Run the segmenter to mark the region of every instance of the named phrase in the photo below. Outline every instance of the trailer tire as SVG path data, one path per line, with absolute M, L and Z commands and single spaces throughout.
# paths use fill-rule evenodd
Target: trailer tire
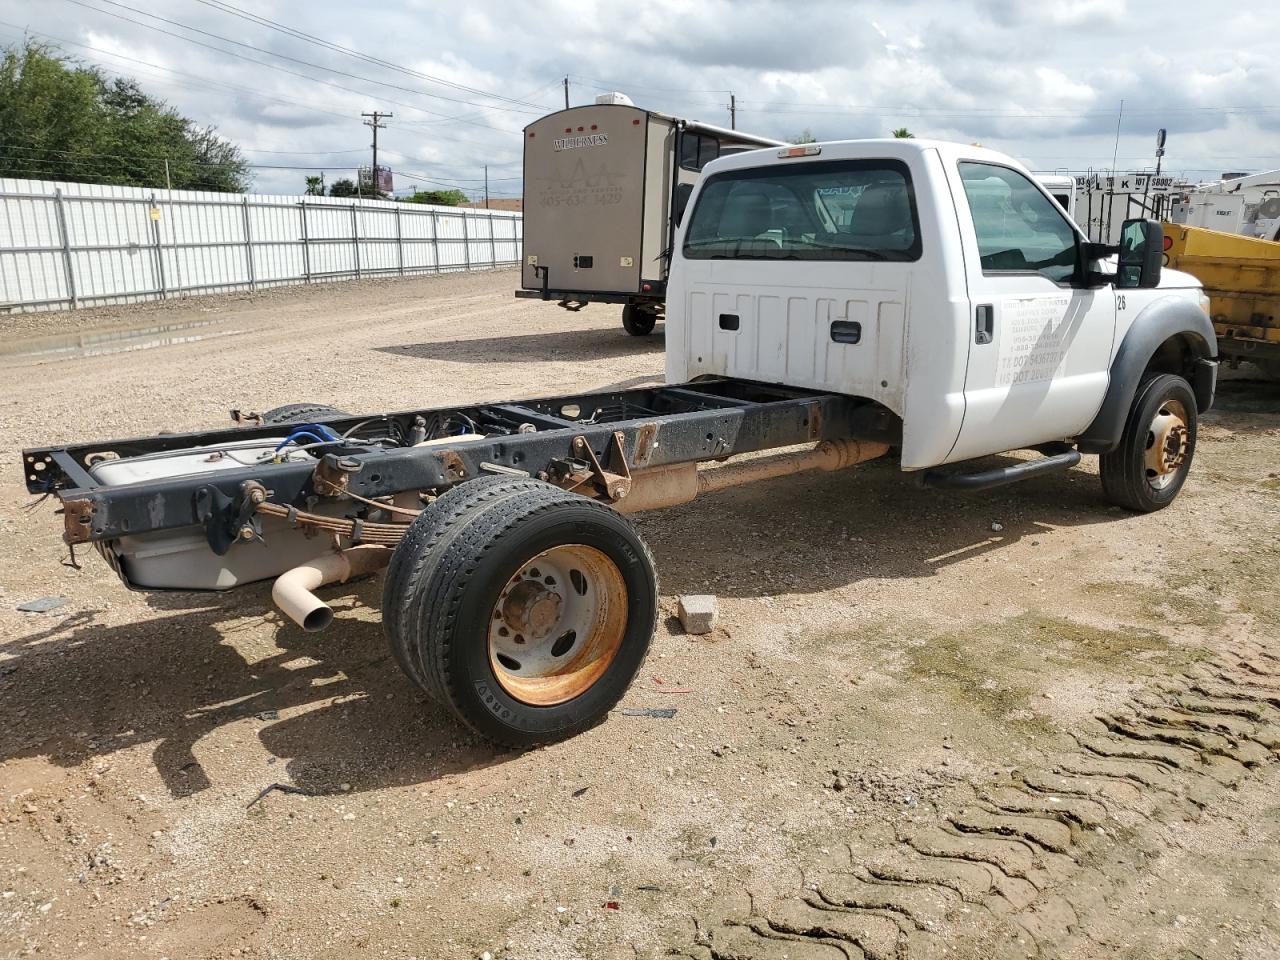
M 651 554 L 628 520 L 607 506 L 542 483 L 535 491 L 523 488 L 475 506 L 450 526 L 413 582 L 409 608 L 402 611 L 400 628 L 410 640 L 430 690 L 436 691 L 460 720 L 488 739 L 510 747 L 525 748 L 573 736 L 602 720 L 626 691 L 645 659 L 656 623 L 658 588 Z
M 647 336 L 655 329 L 657 319 L 656 314 L 642 309 L 638 304 L 627 304 L 623 307 L 622 316 L 622 323 L 625 330 L 632 336 Z
M 1099 468 L 1104 494 L 1112 503 L 1137 512 L 1152 512 L 1168 505 L 1176 498 L 1189 472 L 1194 454 L 1197 434 L 1197 405 L 1194 393 L 1185 378 L 1174 374 L 1159 374 L 1148 377 L 1138 386 L 1118 447 L 1100 457 Z
M 306 402 L 287 404 L 269 410 L 261 415 L 262 425 L 272 425 L 311 422 L 318 418 L 351 416 L 346 412 L 329 405 Z
M 548 486 L 540 481 L 503 475 L 487 474 L 452 487 L 426 507 L 411 523 L 393 553 L 384 577 L 382 609 L 383 636 L 402 671 L 438 703 L 443 695 L 431 685 L 410 645 L 409 634 L 403 627 L 417 584 L 437 560 L 436 548 L 446 533 L 469 513 L 498 499 L 537 491 Z

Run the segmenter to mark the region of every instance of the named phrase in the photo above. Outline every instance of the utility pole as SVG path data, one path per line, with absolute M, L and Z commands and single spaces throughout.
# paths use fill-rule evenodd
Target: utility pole
M 730 125 L 731 129 L 736 129 L 736 98 L 733 92 L 731 90 L 730 95 L 729 113 L 730 111 Z
M 569 79 L 567 75 L 563 80 L 565 109 L 569 109 Z
M 378 144 L 378 130 L 387 126 L 380 121 L 394 117 L 392 113 L 384 113 L 376 110 L 369 113 L 362 113 L 361 117 L 368 118 L 363 121 L 365 125 L 371 127 L 373 132 L 372 145 L 372 169 L 371 173 L 372 191 L 375 200 L 378 196 L 379 192 L 377 184 L 378 178 L 378 165 L 377 160 Z
M 485 207 L 488 210 L 490 206 L 489 197 L 488 169 L 486 164 L 484 167 L 484 185 Z

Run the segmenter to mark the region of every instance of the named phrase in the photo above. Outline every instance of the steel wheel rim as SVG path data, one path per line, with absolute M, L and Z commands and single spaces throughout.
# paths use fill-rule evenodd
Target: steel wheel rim
M 566 544 L 547 549 L 522 564 L 499 593 L 488 623 L 488 651 L 491 668 L 501 688 L 516 700 L 534 706 L 554 706 L 582 695 L 602 677 L 621 648 L 628 618 L 627 586 L 618 565 L 598 548 L 580 544 Z
M 1181 401 L 1169 398 L 1159 406 L 1148 428 L 1144 462 L 1146 480 L 1153 489 L 1162 490 L 1171 484 L 1185 465 L 1190 441 L 1190 427 L 1188 415 Z

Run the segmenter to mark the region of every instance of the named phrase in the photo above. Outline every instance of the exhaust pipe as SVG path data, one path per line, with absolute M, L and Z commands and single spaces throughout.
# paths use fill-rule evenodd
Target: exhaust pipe
M 272 589 L 272 598 L 283 613 L 308 632 L 317 632 L 329 626 L 334 616 L 333 610 L 311 592 L 321 586 L 337 582 L 345 582 L 352 577 L 376 571 L 387 565 L 392 552 L 390 548 L 373 545 L 362 545 L 338 552 L 327 553 L 287 571 L 276 579 Z
M 707 470 L 698 470 L 695 463 L 681 463 L 634 472 L 631 492 L 613 505 L 620 513 L 633 513 L 689 502 L 699 495 L 757 481 L 793 475 L 812 470 L 832 471 L 843 469 L 887 454 L 889 446 L 880 442 L 839 439 L 822 441 L 808 450 L 742 461 Z

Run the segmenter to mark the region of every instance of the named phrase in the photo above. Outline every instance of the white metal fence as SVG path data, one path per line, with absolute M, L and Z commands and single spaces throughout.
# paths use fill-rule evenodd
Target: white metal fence
M 159 299 L 183 295 L 316 281 L 482 269 L 520 262 L 522 215 L 505 211 L 322 197 L 226 194 L 0 178 L 0 312 L 20 312 Z

